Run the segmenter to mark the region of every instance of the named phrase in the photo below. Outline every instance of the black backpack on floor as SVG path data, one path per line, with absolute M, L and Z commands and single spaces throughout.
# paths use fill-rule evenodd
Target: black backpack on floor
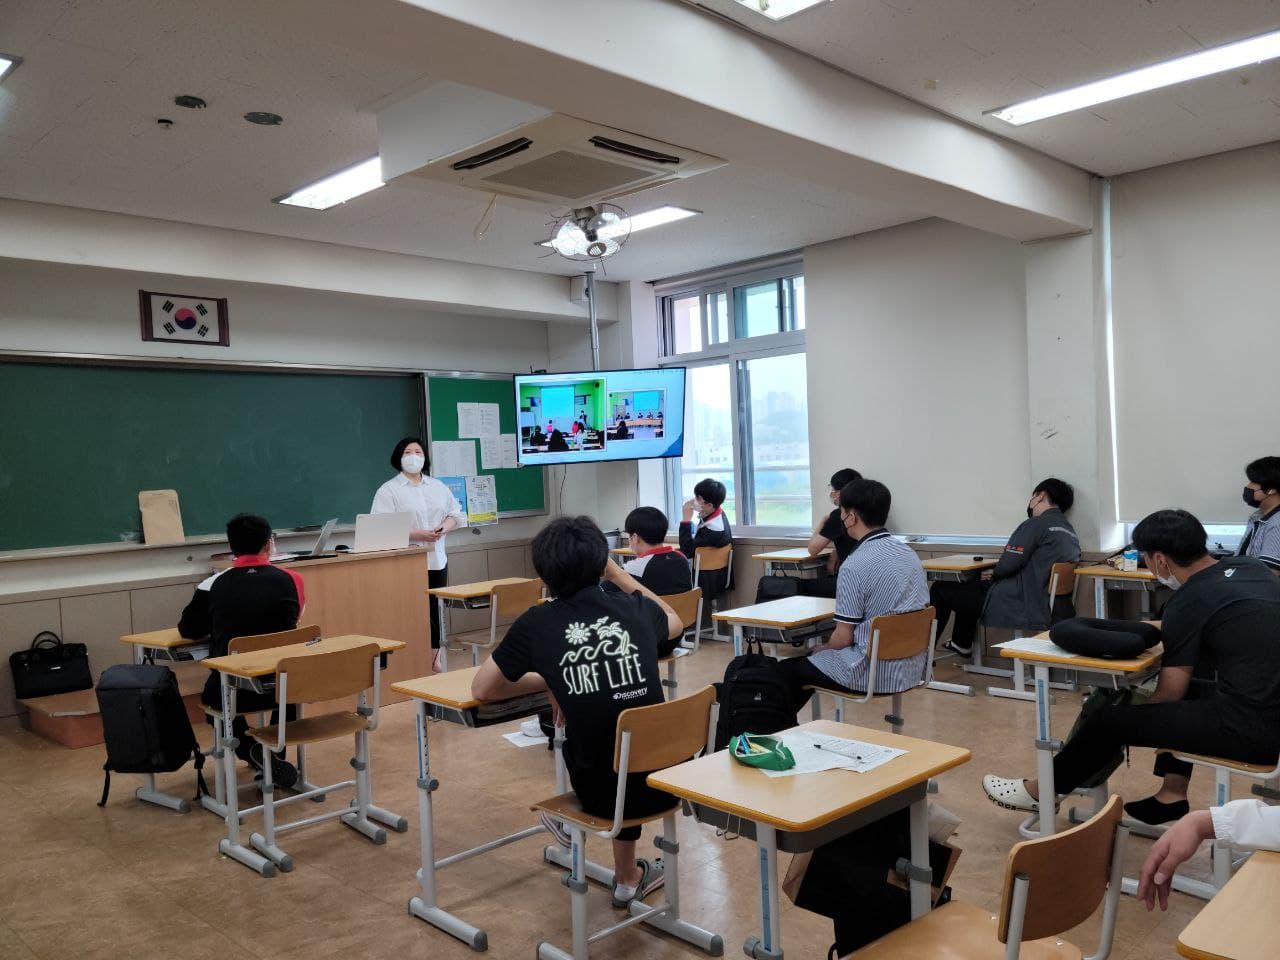
M 196 799 L 208 791 L 201 772 L 204 759 L 186 711 L 175 674 L 167 666 L 150 664 L 117 664 L 103 671 L 96 691 L 103 728 L 107 755 L 103 793 L 98 805 L 103 807 L 108 800 L 111 772 L 148 774 L 177 771 L 194 758 L 197 775 Z
M 719 710 L 716 732 L 715 749 L 724 749 L 732 737 L 742 733 L 769 734 L 794 726 L 796 719 L 788 688 L 779 673 L 776 659 L 752 650 L 754 644 L 748 643 L 747 652 L 731 660 L 726 669 L 723 680 L 717 687 Z

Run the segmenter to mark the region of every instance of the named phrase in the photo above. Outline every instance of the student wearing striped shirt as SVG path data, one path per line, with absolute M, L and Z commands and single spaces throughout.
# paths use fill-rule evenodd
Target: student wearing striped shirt
M 1240 543 L 1237 555 L 1253 557 L 1264 563 L 1274 572 L 1280 573 L 1280 456 L 1267 456 L 1251 462 L 1245 470 L 1248 481 L 1243 493 L 1244 502 L 1254 511 L 1248 519 L 1245 533 Z
M 916 611 L 930 605 L 925 573 L 914 550 L 889 534 L 885 527 L 891 504 L 891 492 L 880 482 L 864 478 L 852 481 L 841 489 L 839 501 L 841 522 L 858 547 L 839 568 L 835 612 L 836 628 L 828 642 L 813 649 L 808 655 L 779 661 L 777 666 L 789 688 L 794 709 L 798 712 L 810 698 L 809 685 L 836 687 L 858 693 L 865 693 L 870 663 L 871 622 L 878 616 Z M 902 692 L 920 683 L 926 669 L 927 652 L 914 658 L 881 662 L 876 679 L 877 693 Z

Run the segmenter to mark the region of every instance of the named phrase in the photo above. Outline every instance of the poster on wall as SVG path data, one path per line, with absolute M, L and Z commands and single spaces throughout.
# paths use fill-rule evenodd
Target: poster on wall
M 229 346 L 228 299 L 161 293 L 139 290 L 141 329 L 141 340 L 148 341 L 191 343 L 202 343 L 219 346 Z

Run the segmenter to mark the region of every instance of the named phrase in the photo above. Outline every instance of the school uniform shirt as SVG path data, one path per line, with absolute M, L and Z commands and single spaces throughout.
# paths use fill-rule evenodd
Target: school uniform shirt
M 841 686 L 854 690 L 866 690 L 870 663 L 871 623 L 876 616 L 917 611 L 929 605 L 929 593 L 925 573 L 916 552 L 882 529 L 866 536 L 841 567 L 838 576 L 834 619 L 838 622 L 854 625 L 854 641 L 846 648 L 821 650 L 809 656 L 812 665 Z M 918 684 L 924 676 L 928 651 L 914 658 L 881 662 L 877 668 L 876 693 L 901 692 Z
M 1280 851 L 1280 807 L 1271 806 L 1259 799 L 1240 799 L 1209 808 L 1214 829 L 1215 838 L 1226 842 L 1233 847 L 1252 850 Z
M 627 594 L 594 586 L 529 609 L 512 624 L 502 642 L 493 650 L 492 659 L 507 680 L 515 682 L 530 671 L 541 676 L 563 711 L 566 721 L 565 761 L 576 769 L 595 768 L 612 771 L 617 716 L 625 709 L 664 702 L 658 663 L 660 642 L 667 641 L 668 624 L 665 612 L 642 593 Z
M 1240 543 L 1238 555 L 1256 558 L 1273 570 L 1280 571 L 1280 507 L 1276 507 L 1264 516 L 1260 510 L 1254 512 L 1248 519 L 1245 533 Z
M 1250 558 L 1232 558 L 1220 561 L 1190 577 L 1170 598 L 1162 616 L 1163 666 L 1194 668 L 1203 663 L 1217 671 L 1216 697 L 1226 709 L 1246 714 L 1252 725 L 1280 731 L 1280 582 L 1261 561 Z
M 992 582 L 984 602 L 982 621 L 988 626 L 1021 630 L 1042 630 L 1050 627 L 1051 613 L 1047 594 L 1052 567 L 1055 563 L 1080 561 L 1080 548 L 1077 535 L 1061 510 L 1052 508 L 1037 516 L 1024 521 L 1013 532 L 992 572 Z
M 401 472 L 378 488 L 371 507 L 371 513 L 413 513 L 415 529 L 434 530 L 442 525 L 451 516 L 459 526 L 465 526 L 468 520 L 459 502 L 447 486 L 435 478 L 424 475 L 417 485 Z M 432 544 L 428 544 L 428 570 L 442 570 L 448 565 L 444 537 Z
M 686 556 L 671 545 L 664 544 L 637 556 L 624 564 L 624 569 L 655 594 L 662 596 L 683 593 L 692 589 L 692 572 L 690 562 Z
M 732 535 L 729 523 L 721 508 L 717 508 L 713 513 L 699 522 L 691 521 L 682 521 L 679 526 L 679 542 L 681 551 L 692 561 L 695 557 L 695 550 L 700 547 L 722 547 L 732 543 Z
M 840 509 L 836 508 L 832 511 L 819 530 L 819 534 L 831 542 L 837 557 L 837 569 L 858 546 L 858 541 L 849 535 L 847 528 L 840 515 Z

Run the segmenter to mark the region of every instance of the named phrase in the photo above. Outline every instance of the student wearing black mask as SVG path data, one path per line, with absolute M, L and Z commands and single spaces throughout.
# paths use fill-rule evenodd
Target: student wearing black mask
M 1248 482 L 1243 491 L 1244 503 L 1254 511 L 1248 519 L 1245 533 L 1240 543 L 1237 555 L 1257 558 L 1275 572 L 1280 573 L 1280 456 L 1267 456 L 1251 462 L 1245 469 Z
M 839 497 L 844 486 L 850 482 L 862 478 L 861 473 L 854 468 L 844 468 L 835 472 L 830 479 L 829 499 L 834 508 L 815 528 L 807 546 L 810 556 L 816 557 L 826 549 L 831 548 L 822 576 L 802 583 L 803 592 L 807 595 L 834 598 L 836 594 L 836 577 L 840 567 L 859 544 L 849 534 L 840 516 Z
M 963 657 L 970 656 L 978 619 L 990 626 L 1027 631 L 1038 631 L 1048 628 L 1053 618 L 1046 595 L 1053 565 L 1060 562 L 1077 562 L 1080 558 L 1079 540 L 1065 515 L 1075 502 L 1072 486 L 1061 479 L 1048 478 L 1036 486 L 1026 507 L 1027 519 L 1017 527 L 1009 539 L 996 566 L 976 581 L 936 581 L 931 586 L 931 602 L 937 612 L 937 632 L 940 637 L 952 613 L 956 617 L 951 639 L 943 645 Z

